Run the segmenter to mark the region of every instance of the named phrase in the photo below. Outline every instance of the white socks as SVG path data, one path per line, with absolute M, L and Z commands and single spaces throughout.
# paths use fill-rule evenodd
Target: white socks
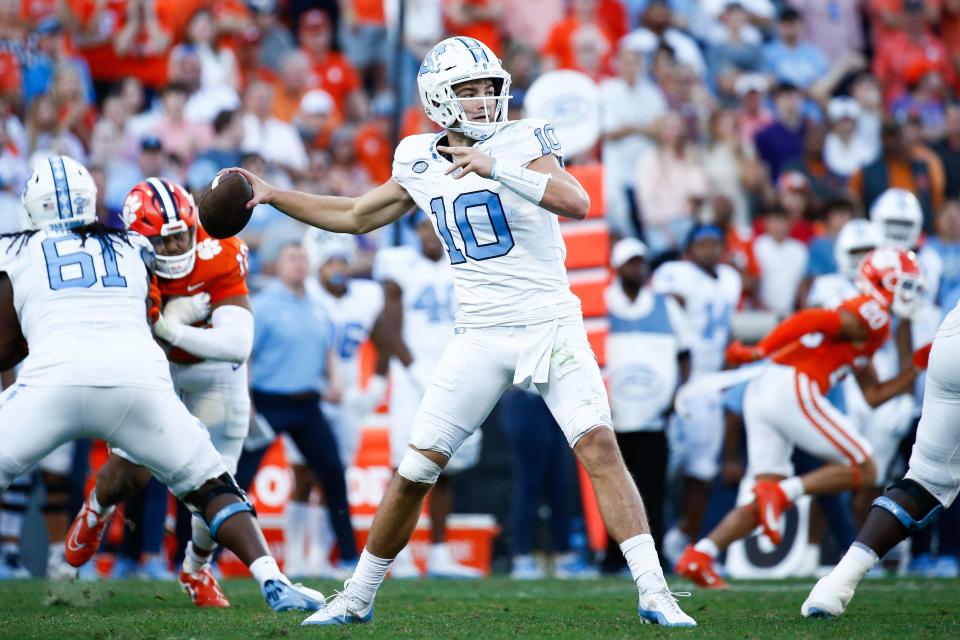
M 862 543 L 854 542 L 830 575 L 852 591 L 868 572 L 879 562 L 879 558 L 874 551 Z
M 695 550 L 706 554 L 712 558 L 716 558 L 719 554 L 720 551 L 718 547 L 713 541 L 708 538 L 704 538 L 696 543 L 694 546 Z
M 791 502 L 795 502 L 800 497 L 805 494 L 804 493 L 803 483 L 800 477 L 794 476 L 778 482 L 780 487 Z
M 663 575 L 653 539 L 650 534 L 641 534 L 626 540 L 619 545 L 629 566 L 633 578 L 638 587 L 642 590 L 648 587 L 649 578 L 648 573 L 654 572 L 659 582 L 663 582 Z
M 392 563 L 392 559 L 385 559 L 374 556 L 364 548 L 360 556 L 355 572 L 346 587 L 345 594 L 360 601 L 366 605 L 372 602 Z
M 212 553 L 202 554 L 198 553 L 195 544 L 191 539 L 186 546 L 182 567 L 185 572 L 191 574 L 195 574 L 201 572 L 209 566 Z
M 269 580 L 277 580 L 289 584 L 289 580 L 281 572 L 275 560 L 272 556 L 267 555 L 254 560 L 248 567 L 250 571 L 261 587 Z

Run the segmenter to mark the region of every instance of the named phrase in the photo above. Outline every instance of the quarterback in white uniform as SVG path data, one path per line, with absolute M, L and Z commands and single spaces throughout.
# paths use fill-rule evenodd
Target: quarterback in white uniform
M 24 205 L 36 229 L 0 239 L 0 371 L 23 361 L 18 381 L 0 395 L 0 489 L 51 450 L 67 441 L 83 437 L 99 438 L 130 453 L 207 521 L 212 537 L 237 554 L 259 581 L 264 597 L 275 610 L 301 609 L 314 610 L 322 604 L 321 593 L 289 584 L 270 555 L 250 505 L 226 469 L 207 432 L 175 394 L 165 354 L 154 341 L 147 321 L 148 299 L 156 304 L 150 286 L 156 256 L 150 243 L 140 235 L 96 225 L 96 185 L 84 167 L 66 156 L 56 156 L 38 161 L 23 193 Z M 115 500 L 93 492 L 66 540 L 66 559 L 76 567 L 95 553 Z
M 391 223 L 415 207 L 429 213 L 453 268 L 457 304 L 455 333 L 431 379 L 414 422 L 410 445 L 381 504 L 354 575 L 341 594 L 303 624 L 340 624 L 371 621 L 375 594 L 397 553 L 408 543 L 423 500 L 454 452 L 476 430 L 511 383 L 536 385 L 591 479 L 607 530 L 623 549 L 639 591 L 639 613 L 643 621 L 676 626 L 695 626 L 695 622 L 680 610 L 664 579 L 638 491 L 625 467 L 612 430 L 609 406 L 599 368 L 587 340 L 578 299 L 571 293 L 564 265 L 565 251 L 557 215 L 583 219 L 590 201 L 582 186 L 562 168 L 562 147 L 553 126 L 538 118 L 506 122 L 510 77 L 490 49 L 473 38 L 451 37 L 437 44 L 427 55 L 418 73 L 419 92 L 426 114 L 446 132 L 406 137 L 395 150 L 393 178 L 358 198 L 319 196 L 279 189 L 240 169 L 255 188 L 249 208 L 263 201 L 308 224 L 336 232 L 364 233 Z
M 691 379 L 720 371 L 724 365 L 724 351 L 730 339 L 731 318 L 739 302 L 742 289 L 741 277 L 734 267 L 720 263 L 723 250 L 723 235 L 718 227 L 711 225 L 694 227 L 688 238 L 686 259 L 663 264 L 652 275 L 652 288 L 655 293 L 672 295 L 683 307 L 687 321 L 690 340 Z M 679 451 L 684 475 L 684 490 L 681 518 L 664 536 L 665 553 L 671 561 L 677 559 L 689 541 L 699 535 L 709 493 L 709 484 L 719 471 L 719 458 L 723 441 L 724 424 L 720 390 L 691 399 L 686 405 L 689 416 L 676 419 L 671 430 L 671 448 Z
M 380 250 L 374 265 L 374 278 L 381 282 L 384 290 L 384 326 L 391 355 L 390 368 L 392 384 L 390 399 L 390 445 L 392 466 L 397 469 L 406 453 L 417 411 L 428 383 L 453 335 L 456 306 L 453 271 L 428 216 L 418 210 L 410 219 L 420 239 L 421 249 L 405 246 Z M 433 490 L 430 503 L 432 537 L 427 559 L 427 576 L 447 578 L 480 578 L 479 570 L 456 563 L 446 541 L 446 522 L 452 507 L 453 491 L 450 475 L 474 467 L 479 460 L 483 432 L 478 428 L 457 450 L 446 465 Z M 417 574 L 408 546 L 397 557 L 392 569 L 393 577 L 412 577 Z

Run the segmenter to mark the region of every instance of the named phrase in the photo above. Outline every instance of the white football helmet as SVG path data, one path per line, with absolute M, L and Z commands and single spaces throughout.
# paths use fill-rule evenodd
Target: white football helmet
M 852 281 L 856 279 L 860 262 L 867 252 L 885 245 L 885 240 L 881 231 L 873 222 L 863 219 L 852 219 L 845 224 L 838 235 L 834 247 L 834 256 L 837 263 L 839 272 Z
M 61 155 L 48 157 L 37 161 L 21 195 L 21 199 L 33 228 L 62 229 L 70 229 L 94 223 L 97 219 L 96 207 L 97 187 L 91 175 L 83 165 L 70 157 Z
M 422 104 L 428 117 L 434 122 L 445 129 L 461 133 L 477 140 L 485 140 L 494 134 L 499 123 L 506 121 L 507 116 L 511 75 L 502 67 L 501 62 L 485 44 L 473 38 L 458 36 L 445 39 L 433 47 L 426 55 L 418 72 L 417 83 Z M 495 89 L 496 107 L 493 114 L 486 113 L 486 122 L 471 122 L 466 119 L 462 101 L 469 100 L 485 100 L 490 98 L 458 98 L 454 90 L 455 85 L 478 79 L 489 79 L 493 81 Z
M 336 257 L 343 258 L 348 264 L 353 265 L 357 257 L 358 248 L 355 236 L 348 234 L 338 233 L 312 228 L 308 232 L 304 239 L 304 245 L 310 265 L 311 270 L 315 271 L 329 260 Z
M 891 188 L 883 192 L 875 201 L 870 210 L 870 218 L 879 228 L 884 238 L 885 245 L 901 249 L 912 250 L 918 243 L 923 224 L 923 214 L 921 206 L 915 195 L 908 190 L 897 188 Z

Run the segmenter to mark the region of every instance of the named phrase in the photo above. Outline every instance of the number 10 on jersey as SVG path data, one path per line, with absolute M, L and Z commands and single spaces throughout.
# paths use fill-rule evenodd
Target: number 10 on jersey
M 462 241 L 463 252 L 457 247 L 447 222 L 445 205 L 442 197 L 435 197 L 430 202 L 431 213 L 436 217 L 438 232 L 445 245 L 452 265 L 465 263 L 467 258 L 478 261 L 504 256 L 514 247 L 514 242 L 499 195 L 489 190 L 482 190 L 460 194 L 453 202 L 455 224 Z M 477 235 L 467 214 L 470 208 L 482 208 L 487 217 L 496 240 L 491 242 L 483 243 L 478 242 Z

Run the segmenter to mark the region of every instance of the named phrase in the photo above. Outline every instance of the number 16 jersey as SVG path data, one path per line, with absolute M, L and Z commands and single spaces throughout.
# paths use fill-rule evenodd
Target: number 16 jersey
M 437 144 L 446 144 L 445 134 L 425 134 L 407 137 L 399 143 L 394 156 L 393 177 L 410 195 L 419 207 L 431 217 L 435 230 L 445 247 L 453 269 L 457 304 L 456 326 L 465 327 L 534 324 L 580 313 L 580 303 L 570 290 L 564 263 L 566 252 L 557 216 L 526 200 L 497 181 L 470 174 L 458 179 L 445 174 L 452 164 L 436 150 Z M 538 118 L 503 123 L 494 135 L 473 146 L 505 164 L 524 166 L 544 155 L 552 154 L 562 159 L 562 148 L 551 125 Z

